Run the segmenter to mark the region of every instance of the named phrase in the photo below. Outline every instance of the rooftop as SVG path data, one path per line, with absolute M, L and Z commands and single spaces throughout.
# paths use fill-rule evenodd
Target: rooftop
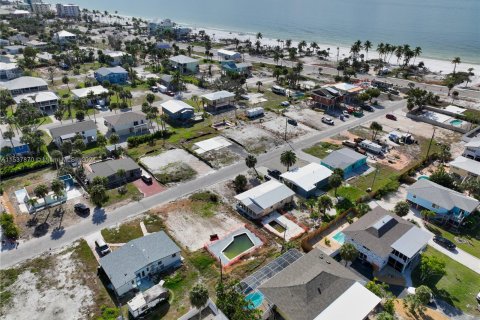
M 224 90 L 220 91 L 206 94 L 201 96 L 201 97 L 206 99 L 210 101 L 213 101 L 221 99 L 231 98 L 235 96 L 235 94 Z
M 198 62 L 198 60 L 184 55 L 180 55 L 172 57 L 169 60 L 179 64 L 185 64 Z
M 291 182 L 300 187 L 304 190 L 308 191 L 316 188 L 316 184 L 331 176 L 333 172 L 329 169 L 319 164 L 315 163 L 311 163 L 303 167 L 294 169 L 290 171 L 286 172 L 281 175 L 282 178 Z
M 65 30 L 62 30 L 58 32 L 55 34 L 59 37 L 75 37 L 76 35 Z
M 289 188 L 285 185 L 281 183 L 276 180 L 270 180 L 238 195 L 234 197 L 240 201 L 254 212 L 258 214 L 264 210 L 296 194 Z
M 108 93 L 108 89 L 107 89 L 100 85 L 98 85 L 96 86 L 84 88 L 76 89 L 71 90 L 71 92 L 75 97 L 80 98 L 84 98 L 88 97 L 89 93 L 92 92 L 95 96 L 104 93 Z
M 446 209 L 451 210 L 455 207 L 466 211 L 471 212 L 477 208 L 479 204 L 479 201 L 456 191 L 446 188 L 427 179 L 421 179 L 416 182 L 407 188 L 408 193 L 429 201 Z
M 322 163 L 324 163 L 331 167 L 336 168 L 344 169 L 360 160 L 368 158 L 366 156 L 359 153 L 349 148 L 343 148 L 338 150 L 332 151 L 326 158 L 322 159 Z
M 173 100 L 169 100 L 161 104 L 161 107 L 166 110 L 173 114 L 174 114 L 181 111 L 185 109 L 189 109 L 193 111 L 194 111 L 194 108 L 186 103 L 180 100 L 179 100 L 171 99 Z
M 466 171 L 473 174 L 473 175 L 480 176 L 480 162 L 463 156 L 460 156 L 455 159 L 448 164 L 452 167 L 455 167 Z
M 104 76 L 114 73 L 112 74 L 120 73 L 124 74 L 128 73 L 124 68 L 120 66 L 115 66 L 117 67 L 103 67 L 96 70 L 95 73 L 102 75 L 100 76 Z
M 49 130 L 53 138 L 59 137 L 63 136 L 67 134 L 74 134 L 79 132 L 91 130 L 95 130 L 97 129 L 96 125 L 93 120 L 87 120 L 85 121 L 63 124 L 50 128 Z
M 122 169 L 126 171 L 132 171 L 130 170 L 140 169 L 139 165 L 130 158 L 120 158 L 122 159 L 117 159 L 98 162 L 91 164 L 90 166 L 92 173 L 88 176 L 89 180 L 93 180 L 93 178 L 97 176 L 106 177 L 111 176 L 116 174 L 118 170 Z
M 469 142 L 465 144 L 465 147 L 479 148 L 480 146 L 480 137 L 475 137 L 477 138 L 472 138 Z
M 154 233 L 130 241 L 118 249 L 105 256 L 100 259 L 100 264 L 115 288 L 118 288 L 128 282 L 135 278 L 135 272 L 144 267 L 154 262 L 163 258 L 180 252 L 180 248 L 171 240 L 165 232 L 162 231 Z
M 49 101 L 58 100 L 59 98 L 54 92 L 48 91 L 45 91 L 41 92 L 25 94 L 14 97 L 15 102 L 18 104 L 23 100 L 25 100 L 32 104 L 37 103 L 39 103 Z
M 135 121 L 146 120 L 146 116 L 145 114 L 141 112 L 129 111 L 130 112 L 126 112 L 109 116 L 104 116 L 104 120 L 114 126 L 126 124 L 130 124 Z
M 27 76 L 21 77 L 5 82 L 1 83 L 6 89 L 11 90 L 17 90 L 27 88 L 46 86 L 47 86 L 47 82 L 41 78 Z

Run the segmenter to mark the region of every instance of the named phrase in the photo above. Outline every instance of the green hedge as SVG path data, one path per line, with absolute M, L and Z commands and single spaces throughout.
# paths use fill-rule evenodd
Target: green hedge
M 0 214 L 0 225 L 2 228 L 5 236 L 10 239 L 17 239 L 19 234 L 19 230 L 17 226 L 15 224 L 13 217 L 13 215 L 5 213 L 1 213 L 3 214 Z
M 14 165 L 10 165 L 2 166 L 0 169 L 0 175 L 3 179 L 9 177 L 30 171 L 38 169 L 48 167 L 51 163 L 52 162 L 45 160 L 42 160 L 38 161 L 30 161 L 20 162 Z
M 162 131 L 157 131 L 151 134 L 147 134 L 138 136 L 134 136 L 130 137 L 127 139 L 128 147 L 130 148 L 135 147 L 141 144 L 156 140 L 162 138 L 165 134 L 167 134 Z

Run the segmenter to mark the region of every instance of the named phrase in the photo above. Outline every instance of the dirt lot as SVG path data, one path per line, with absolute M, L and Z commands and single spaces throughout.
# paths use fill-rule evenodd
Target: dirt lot
M 244 146 L 249 153 L 259 154 L 271 149 L 282 144 L 283 142 L 283 138 L 276 137 L 269 132 L 261 128 L 257 123 L 253 125 L 246 125 L 234 128 L 228 129 L 222 132 L 224 135 L 236 141 Z
M 291 139 L 311 133 L 315 132 L 315 130 L 299 122 L 296 126 L 290 124 L 286 124 L 287 118 L 283 117 L 279 117 L 275 119 L 261 124 L 262 128 L 271 133 L 279 140 L 284 139 L 285 135 L 285 127 L 287 132 L 287 139 Z
M 68 251 L 53 255 L 36 259 L 17 268 L 18 275 L 13 283 L 7 289 L 12 295 L 8 305 L 8 310 L 3 310 L 2 319 L 10 320 L 18 320 L 43 319 L 47 320 L 64 319 L 84 319 L 88 317 L 89 310 L 94 304 L 94 292 L 85 284 L 86 277 L 85 273 L 79 274 L 78 270 L 82 267 L 72 256 L 75 252 L 69 249 Z
M 203 247 L 209 240 L 210 235 L 215 234 L 221 235 L 233 230 L 243 225 L 242 221 L 239 217 L 228 204 L 220 204 L 209 214 L 202 214 L 202 209 L 197 206 L 191 199 L 181 199 L 151 211 L 152 214 L 157 214 L 161 215 L 172 236 L 182 244 L 186 248 L 191 251 L 195 251 Z
M 290 108 L 291 110 L 285 113 L 285 117 L 286 116 L 295 120 L 304 125 L 317 130 L 322 130 L 328 127 L 327 125 L 322 123 L 321 118 L 326 115 L 321 110 L 317 111 L 307 108 L 296 108 L 294 109 Z

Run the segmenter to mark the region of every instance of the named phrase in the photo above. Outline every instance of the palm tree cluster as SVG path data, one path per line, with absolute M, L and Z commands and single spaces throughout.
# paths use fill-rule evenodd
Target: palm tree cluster
M 406 67 L 413 58 L 413 63 L 415 63 L 415 59 L 421 55 L 422 51 L 421 47 L 416 47 L 413 49 L 407 44 L 397 46 L 386 43 L 380 42 L 377 46 L 376 50 L 379 55 L 380 60 L 385 63 L 389 63 L 394 54 L 397 59 L 397 64 L 401 64 L 399 63 L 403 56 L 403 67 Z

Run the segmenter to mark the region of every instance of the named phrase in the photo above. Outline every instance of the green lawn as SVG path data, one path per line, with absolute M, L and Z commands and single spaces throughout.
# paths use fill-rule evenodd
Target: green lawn
M 204 135 L 209 134 L 213 134 L 217 132 L 215 129 L 210 126 L 210 121 L 207 120 L 197 123 L 190 127 L 176 127 L 171 129 L 172 133 L 170 137 L 166 140 L 171 143 L 177 143 L 185 141 L 185 140 L 195 138 Z
M 101 229 L 101 233 L 104 239 L 108 243 L 125 243 L 132 240 L 143 236 L 140 225 L 139 221 L 135 220 L 121 225 L 117 228 L 105 229 Z
M 264 107 L 265 109 L 274 111 L 277 110 L 282 110 L 286 108 L 282 106 L 281 107 L 281 102 L 286 101 L 288 101 L 288 97 L 282 95 L 278 95 L 272 92 L 271 92 L 270 88 L 264 88 L 263 91 L 264 96 L 268 101 L 264 103 Z M 253 91 L 253 92 L 257 93 L 257 90 L 256 85 Z
M 164 142 L 162 138 L 161 140 L 157 140 L 153 143 L 155 144 L 145 143 L 140 145 L 132 148 L 128 148 L 126 151 L 127 155 L 135 160 L 137 160 L 144 155 L 148 153 L 149 157 L 160 153 L 163 151 Z
M 108 206 L 124 200 L 138 198 L 142 198 L 143 194 L 139 191 L 133 183 L 128 183 L 124 186 L 126 186 L 127 191 L 124 195 L 118 192 L 118 188 L 116 189 L 107 190 L 107 193 L 108 199 L 104 206 Z
M 476 311 L 477 302 L 475 298 L 479 291 L 480 285 L 480 277 L 478 274 L 433 248 L 428 246 L 427 250 L 423 255 L 435 256 L 446 262 L 446 275 L 440 278 L 433 278 L 429 279 L 423 283 L 420 279 L 420 272 L 418 267 L 413 271 L 412 275 L 413 285 L 417 287 L 424 284 L 431 288 L 435 296 L 442 299 L 465 312 L 476 316 L 480 316 L 480 312 Z
M 320 142 L 308 148 L 302 150 L 305 152 L 309 154 L 318 158 L 322 159 L 328 155 L 331 151 L 337 150 L 342 148 L 342 145 L 333 144 L 328 142 Z
M 429 230 L 446 238 L 455 243 L 457 247 L 465 251 L 478 258 L 480 258 L 480 230 L 475 230 L 471 232 L 465 231 L 461 229 L 459 230 L 458 234 L 454 234 L 441 228 L 441 227 L 429 224 Z M 462 239 L 468 243 L 458 242 L 455 239 L 456 237 Z

